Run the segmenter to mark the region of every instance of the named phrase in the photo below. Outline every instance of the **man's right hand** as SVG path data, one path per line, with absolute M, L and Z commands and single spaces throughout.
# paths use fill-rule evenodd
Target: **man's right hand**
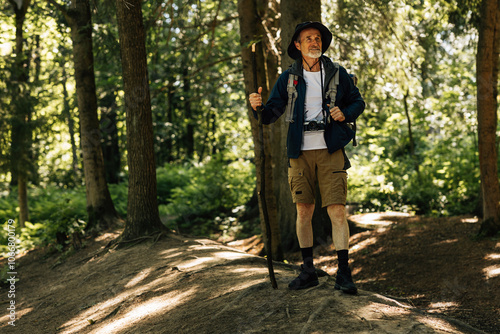
M 249 101 L 253 110 L 257 110 L 257 106 L 258 107 L 262 105 L 262 97 L 261 95 L 262 91 L 262 87 L 259 87 L 258 89 L 258 93 L 251 93 L 249 96 Z

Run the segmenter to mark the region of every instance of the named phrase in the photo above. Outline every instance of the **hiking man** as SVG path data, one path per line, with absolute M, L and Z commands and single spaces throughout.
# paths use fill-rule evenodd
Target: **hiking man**
M 348 265 L 349 231 L 345 209 L 347 190 L 347 169 L 351 166 L 343 148 L 354 138 L 354 132 L 346 123 L 355 121 L 365 108 L 365 104 L 358 90 L 346 70 L 333 62 L 322 54 L 329 48 L 333 35 L 325 26 L 318 22 L 305 22 L 297 25 L 287 51 L 289 56 L 295 60 L 288 70 L 281 74 L 272 90 L 269 98 L 262 111 L 263 123 L 268 124 L 275 122 L 286 111 L 289 124 L 287 142 L 287 155 L 289 159 L 288 180 L 297 212 L 296 231 L 303 258 L 300 275 L 289 284 L 290 289 L 304 289 L 318 285 L 318 280 L 313 261 L 313 241 L 312 220 L 315 204 L 315 186 L 318 181 L 322 202 L 322 206 L 326 208 L 332 224 L 332 236 L 338 259 L 338 267 L 335 288 L 351 294 L 358 293 Z M 257 93 L 250 94 L 249 100 L 254 111 L 262 105 L 261 86 Z M 331 94 L 334 98 L 327 98 L 327 90 L 334 77 L 338 80 L 335 86 L 336 94 Z M 297 93 L 289 93 L 295 89 Z

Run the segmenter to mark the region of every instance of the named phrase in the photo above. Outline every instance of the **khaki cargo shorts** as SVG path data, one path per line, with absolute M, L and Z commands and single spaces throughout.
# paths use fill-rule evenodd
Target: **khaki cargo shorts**
M 289 159 L 288 179 L 294 203 L 307 203 L 311 204 L 315 203 L 315 196 L 316 182 L 318 182 L 322 201 L 322 207 L 326 207 L 333 204 L 338 204 L 345 205 L 347 194 L 347 173 L 344 169 L 344 155 L 342 149 L 330 154 L 326 148 L 319 150 L 314 150 L 302 151 L 298 159 Z

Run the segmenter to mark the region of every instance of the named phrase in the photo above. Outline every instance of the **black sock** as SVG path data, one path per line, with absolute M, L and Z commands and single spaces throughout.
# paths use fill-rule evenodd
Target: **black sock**
M 337 251 L 338 259 L 338 264 L 339 270 L 344 271 L 348 269 L 348 265 L 349 257 L 348 250 L 339 250 L 341 251 Z
M 306 248 L 301 248 L 301 250 L 304 266 L 305 269 L 312 269 L 314 268 L 313 259 L 313 247 L 308 247 Z

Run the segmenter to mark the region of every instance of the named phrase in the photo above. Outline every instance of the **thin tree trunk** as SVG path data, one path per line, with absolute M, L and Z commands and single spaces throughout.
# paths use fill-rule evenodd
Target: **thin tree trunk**
M 186 128 L 185 145 L 188 159 L 192 159 L 194 156 L 194 123 L 191 100 L 190 96 L 191 94 L 190 90 L 191 90 L 189 71 L 186 66 L 183 71 L 183 81 L 184 103 L 184 109 Z
M 115 101 L 115 97 L 114 93 L 110 93 L 101 99 L 101 110 L 100 125 L 103 138 L 101 145 L 102 147 L 105 166 L 105 172 L 107 183 L 116 184 L 120 183 L 121 156 L 120 154 L 118 134 L 117 119 L 117 107 Z
M 20 212 L 19 217 L 19 226 L 24 228 L 25 222 L 29 220 L 27 183 L 30 163 L 29 156 L 31 141 L 30 117 L 31 111 L 31 106 L 29 97 L 30 91 L 27 86 L 29 81 L 29 64 L 24 53 L 23 45 L 24 41 L 23 34 L 24 24 L 27 11 L 31 3 L 31 0 L 24 0 L 20 1 L 8 0 L 14 8 L 16 29 L 16 46 L 15 50 L 16 56 L 12 73 L 12 81 L 15 85 L 15 90 L 12 97 L 12 104 L 14 107 L 14 117 L 12 117 L 11 142 L 11 169 L 12 185 L 17 185 L 18 189 L 18 203 Z
M 71 164 L 74 176 L 74 181 L 76 181 L 76 177 L 78 174 L 78 160 L 76 143 L 75 138 L 75 123 L 71 114 L 71 108 L 69 102 L 69 95 L 67 89 L 67 79 L 64 64 L 61 64 L 62 70 L 62 74 L 61 83 L 63 90 L 63 116 L 66 120 L 70 137 L 70 141 L 72 150 L 72 162 Z
M 483 0 L 481 8 L 481 20 L 479 30 L 479 37 L 477 53 L 477 90 L 479 158 L 483 196 L 483 222 L 479 233 L 491 237 L 500 231 L 500 186 L 498 176 L 498 153 L 496 143 L 496 132 L 498 124 L 497 108 L 499 51 L 500 45 L 500 8 L 498 0 Z
M 62 12 L 69 23 L 72 37 L 75 72 L 76 91 L 79 111 L 80 129 L 87 202 L 88 221 L 86 231 L 96 232 L 110 227 L 121 221 L 112 201 L 106 181 L 102 150 L 100 145 L 101 137 L 97 113 L 97 102 L 92 41 L 92 26 L 89 0 L 74 0 L 70 9 L 60 5 L 55 0 L 46 0 L 55 6 Z
M 418 177 L 420 177 L 420 172 L 419 167 L 418 160 L 415 154 L 415 145 L 412 128 L 412 124 L 409 110 L 408 101 L 409 92 L 408 89 L 403 98 L 403 101 L 405 113 L 407 120 L 408 129 L 409 143 L 409 150 L 410 156 L 412 159 L 414 163 L 415 170 L 417 173 Z
M 129 240 L 139 237 L 159 232 L 165 229 L 160 220 L 157 201 L 157 191 L 152 118 L 145 45 L 145 33 L 143 22 L 141 5 L 143 1 L 137 0 L 116 0 L 119 31 L 120 45 L 122 60 L 122 68 L 125 96 L 129 177 L 129 184 L 127 218 L 125 229 L 122 235 L 122 240 Z

